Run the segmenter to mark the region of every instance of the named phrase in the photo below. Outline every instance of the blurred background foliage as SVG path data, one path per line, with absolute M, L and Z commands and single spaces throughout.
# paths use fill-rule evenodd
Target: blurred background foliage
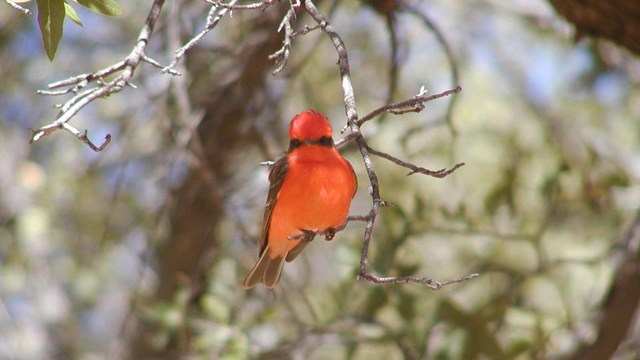
M 245 292 L 240 283 L 255 260 L 267 183 L 266 169 L 258 163 L 279 157 L 287 146 L 286 129 L 291 116 L 310 106 L 330 116 L 337 137 L 345 119 L 335 51 L 326 37 L 317 31 L 295 39 L 288 69 L 275 77 L 266 56 L 282 45 L 276 30 L 287 2 L 264 11 L 236 11 L 186 57 L 179 79 L 142 66 L 133 82 L 139 87 L 94 103 L 71 121 L 97 140 L 110 132 L 115 140 L 100 154 L 61 131 L 29 145 L 29 131 L 53 120 L 57 99 L 35 94 L 50 82 L 110 65 L 128 54 L 146 14 L 146 6 L 122 0 L 123 16 L 104 18 L 78 7 L 77 12 L 91 32 L 68 23 L 53 63 L 42 54 L 37 23 L 4 5 L 0 14 L 0 333 L 0 359 L 216 358 L 225 359 L 527 359 L 572 357 L 599 341 L 606 323 L 624 334 L 612 344 L 618 360 L 640 357 L 640 323 L 632 310 L 620 319 L 610 317 L 612 295 L 638 290 L 614 287 L 626 270 L 638 271 L 640 181 L 640 62 L 629 52 L 610 43 L 588 39 L 573 43 L 573 28 L 544 1 L 435 1 L 408 2 L 429 18 L 443 34 L 456 57 L 462 89 L 449 111 L 450 97 L 431 102 L 423 113 L 386 117 L 362 127 L 372 147 L 433 170 L 463 162 L 467 165 L 443 180 L 412 174 L 383 159 L 374 159 L 383 198 L 399 207 L 382 209 L 370 249 L 369 268 L 377 274 L 428 276 L 440 281 L 479 272 L 480 278 L 434 292 L 416 284 L 377 286 L 355 279 L 361 249 L 362 223 L 352 223 L 331 242 L 317 239 L 296 261 L 285 266 L 282 282 L 273 292 L 263 288 Z M 358 107 L 361 115 L 386 103 L 391 49 L 385 17 L 363 3 L 324 1 L 320 7 L 347 43 Z M 408 13 L 393 14 L 397 36 L 398 86 L 394 101 L 413 97 L 423 85 L 433 94 L 452 88 L 450 62 L 433 32 L 419 18 Z M 203 26 L 206 5 L 195 0 L 167 3 L 149 54 L 166 65 L 173 51 Z M 368 178 L 354 145 L 340 149 L 356 168 L 360 187 L 350 213 L 365 214 L 369 209 Z

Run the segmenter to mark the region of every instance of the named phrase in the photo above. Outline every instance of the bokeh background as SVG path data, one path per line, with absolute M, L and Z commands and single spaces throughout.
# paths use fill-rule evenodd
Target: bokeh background
M 311 106 L 331 117 L 337 139 L 345 120 L 336 53 L 329 39 L 317 30 L 294 40 L 290 62 L 282 73 L 273 77 L 274 64 L 266 58 L 283 44 L 277 28 L 288 5 L 286 1 L 263 11 L 235 11 L 180 62 L 181 77 L 173 77 L 147 65 L 139 67 L 132 88 L 92 104 L 71 121 L 97 142 L 110 132 L 114 141 L 99 154 L 62 130 L 29 145 L 30 130 L 51 122 L 58 111 L 52 106 L 67 100 L 35 94 L 51 82 L 102 68 L 122 59 L 129 52 L 146 17 L 148 4 L 121 0 L 124 15 L 109 19 L 76 6 L 84 28 L 67 21 L 57 56 L 51 63 L 43 52 L 35 15 L 29 18 L 0 3 L 0 359 L 175 359 L 545 359 L 552 358 L 637 359 L 640 355 L 640 324 L 637 313 L 640 285 L 640 62 L 634 49 L 590 37 L 557 13 L 551 1 L 406 1 L 419 15 L 405 10 L 386 14 L 383 2 L 317 1 L 345 41 L 349 52 L 357 105 L 361 116 L 388 102 L 393 61 L 398 64 L 394 102 L 412 97 L 424 85 L 432 95 L 462 85 L 461 94 L 430 102 L 421 114 L 389 115 L 362 127 L 371 147 L 433 170 L 463 162 L 467 165 L 443 180 L 414 174 L 383 159 L 374 158 L 383 198 L 398 206 L 381 210 L 370 247 L 369 270 L 379 275 L 414 275 L 446 280 L 477 272 L 481 277 L 436 291 L 414 284 L 381 286 L 355 280 L 364 226 L 353 222 L 330 243 L 317 238 L 294 263 L 286 264 L 282 281 L 275 291 L 259 288 L 247 292 L 240 284 L 257 257 L 261 218 L 268 185 L 263 161 L 278 158 L 287 146 L 286 130 L 291 116 Z M 167 65 L 174 51 L 204 26 L 207 4 L 199 1 L 167 2 L 148 54 Z M 366 215 L 371 205 L 366 174 L 357 149 L 351 144 L 340 148 L 356 169 L 361 184 L 350 213 Z M 300 15 L 297 27 L 313 22 L 308 16 Z

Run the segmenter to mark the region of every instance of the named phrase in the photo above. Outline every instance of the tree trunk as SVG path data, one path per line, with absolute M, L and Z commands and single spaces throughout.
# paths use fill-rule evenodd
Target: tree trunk
M 275 65 L 267 57 L 282 45 L 282 35 L 276 31 L 285 12 L 270 9 L 250 24 L 237 48 L 239 54 L 234 55 L 234 61 L 220 61 L 220 57 L 209 53 L 190 54 L 188 67 L 194 82 L 190 89 L 190 96 L 196 107 L 204 109 L 204 115 L 191 142 L 191 149 L 199 160 L 189 170 L 183 182 L 175 191 L 170 203 L 170 228 L 168 236 L 159 246 L 157 257 L 158 287 L 154 298 L 150 302 L 171 302 L 179 289 L 188 287 L 192 298 L 196 297 L 206 287 L 205 274 L 221 240 L 216 235 L 218 225 L 224 217 L 224 195 L 219 191 L 229 184 L 230 166 L 234 164 L 231 155 L 256 143 L 245 130 L 248 122 L 253 121 L 258 110 L 250 114 L 248 109 L 260 109 L 263 97 L 258 95 L 264 91 L 265 80 Z M 156 349 L 152 344 L 152 338 L 158 329 L 156 325 L 140 321 L 130 346 L 130 357 L 134 359 L 165 358 L 182 358 L 189 349 L 189 328 L 171 338 L 166 348 Z
M 632 328 L 640 307 L 640 211 L 638 211 L 632 224 L 623 236 L 622 247 L 624 254 L 616 272 L 610 289 L 600 311 L 598 318 L 598 335 L 594 343 L 581 345 L 569 359 L 574 360 L 589 360 L 610 359 L 623 342 L 631 338 Z

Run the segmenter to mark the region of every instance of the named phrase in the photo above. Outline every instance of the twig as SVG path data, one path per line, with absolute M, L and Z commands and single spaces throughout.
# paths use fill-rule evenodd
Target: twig
M 168 72 L 173 75 L 180 75 L 180 73 L 174 70 L 175 67 L 187 51 L 194 47 L 208 32 L 215 28 L 221 19 L 226 15 L 231 12 L 232 7 L 237 3 L 237 0 L 233 0 L 226 4 L 216 1 L 208 1 L 206 2 L 212 4 L 207 17 L 207 23 L 204 29 L 200 33 L 195 36 L 183 46 L 175 52 L 174 60 L 167 66 L 162 69 L 162 72 Z
M 459 168 L 465 165 L 465 163 L 459 163 L 450 169 L 445 168 L 438 170 L 431 170 L 421 167 L 419 167 L 411 163 L 406 162 L 391 155 L 384 152 L 380 152 L 370 147 L 369 148 L 370 153 L 388 160 L 400 166 L 407 168 L 411 170 L 407 175 L 412 175 L 418 173 L 438 178 L 443 178 L 449 175 L 455 171 Z
M 89 146 L 92 150 L 96 152 L 100 152 L 110 143 L 111 139 L 111 135 L 109 134 L 105 135 L 105 139 L 101 145 L 97 146 L 88 138 L 88 131 L 86 130 L 82 133 L 66 122 L 63 126 L 66 127 L 64 128 L 73 134 Z
M 181 75 L 179 72 L 173 69 L 169 69 L 165 70 L 167 68 L 155 60 L 145 55 L 141 60 L 155 67 L 160 69 L 164 72 L 168 72 L 169 74 L 177 76 Z
M 302 30 L 298 31 L 293 33 L 293 37 L 299 36 L 300 35 L 304 35 L 312 31 L 316 30 L 321 29 L 320 25 L 311 26 L 305 25 Z
M 296 14 L 301 6 L 300 0 L 290 0 L 290 8 L 282 20 L 278 28 L 278 32 L 284 31 L 283 45 L 279 50 L 268 56 L 269 60 L 275 60 L 277 67 L 272 73 L 274 76 L 283 71 L 287 64 L 290 56 L 292 39 L 299 35 L 303 35 L 320 27 L 311 27 L 305 26 L 302 31 L 296 32 L 292 29 L 297 18 Z M 282 0 L 267 0 L 251 4 L 243 5 L 236 5 L 237 0 L 234 0 L 228 3 L 224 3 L 214 0 L 203 0 L 212 5 L 206 28 L 186 45 L 177 52 L 176 58 L 168 68 L 174 66 L 184 54 L 184 52 L 195 45 L 207 32 L 211 30 L 226 13 L 231 10 L 264 10 L 268 7 Z M 217 8 L 223 8 L 215 19 L 211 20 Z
M 229 3 L 223 3 L 222 1 L 210 0 L 204 0 L 205 2 L 214 6 L 224 8 L 230 10 L 255 10 L 259 9 L 263 10 L 272 5 L 281 1 L 282 0 L 267 0 L 260 2 L 252 4 L 240 5 L 235 5 L 236 1 L 232 1 Z
M 271 60 L 275 60 L 278 67 L 271 73 L 274 75 L 278 74 L 284 69 L 287 64 L 289 59 L 292 40 L 296 35 L 293 30 L 293 24 L 297 18 L 296 13 L 300 6 L 300 2 L 296 3 L 292 2 L 290 8 L 283 19 L 278 29 L 278 32 L 285 31 L 282 48 L 272 54 L 268 58 Z M 303 33 L 309 32 L 307 31 Z
M 405 11 L 415 16 L 423 22 L 423 24 L 431 30 L 435 36 L 437 41 L 443 49 L 449 63 L 452 86 L 457 86 L 458 88 L 460 84 L 459 75 L 459 71 L 456 58 L 454 55 L 452 50 L 442 31 L 431 20 L 428 16 L 415 7 L 411 6 L 404 6 L 399 9 Z M 452 118 L 454 109 L 457 102 L 457 98 L 452 96 L 447 108 L 446 121 L 452 134 L 456 133 Z
M 425 88 L 423 86 L 417 95 L 407 100 L 383 106 L 374 110 L 356 121 L 359 126 L 385 113 L 400 114 L 410 112 L 419 112 L 425 109 L 424 103 L 447 96 L 460 92 L 463 88 L 459 87 L 441 93 L 429 96 L 425 96 L 426 92 Z M 352 133 L 336 141 L 335 144 L 338 147 L 355 138 L 356 136 Z
M 463 89 L 459 86 L 454 89 L 448 90 L 441 93 L 429 96 L 426 96 L 426 90 L 423 86 L 417 95 L 407 100 L 383 106 L 375 110 L 358 120 L 358 124 L 360 125 L 384 113 L 401 114 L 409 112 L 420 112 L 425 109 L 424 103 L 460 92 Z
M 77 94 L 61 106 L 56 120 L 52 123 L 32 131 L 30 142 L 33 143 L 59 129 L 67 130 L 84 142 L 94 151 L 101 151 L 110 143 L 111 135 L 107 134 L 103 144 L 96 146 L 87 138 L 86 131 L 83 133 L 76 129 L 68 123 L 78 112 L 90 103 L 99 98 L 103 98 L 123 90 L 126 85 L 133 86 L 130 82 L 136 69 L 142 61 L 153 62 L 145 53 L 146 48 L 160 15 L 164 0 L 154 0 L 144 25 L 139 34 L 136 44 L 130 54 L 123 60 L 113 65 L 93 73 L 83 74 L 49 84 L 48 89 L 55 89 L 70 86 L 69 89 L 57 91 L 38 91 L 44 95 L 61 95 L 71 93 Z M 103 78 L 112 75 L 117 72 L 122 73 L 112 81 L 105 83 Z M 93 81 L 97 82 L 97 86 L 82 92 L 78 92 Z
M 417 283 L 427 285 L 430 289 L 437 290 L 447 285 L 464 282 L 479 275 L 473 273 L 463 278 L 440 282 L 427 278 L 413 277 L 384 277 L 373 275 L 367 271 L 368 251 L 374 225 L 380 208 L 388 204 L 380 198 L 379 183 L 372 161 L 369 147 L 361 134 L 360 125 L 363 121 L 359 121 L 355 101 L 349 66 L 348 55 L 344 42 L 335 29 L 318 10 L 312 0 L 304 0 L 304 8 L 317 23 L 333 43 L 337 53 L 342 86 L 344 96 L 345 112 L 347 116 L 347 126 L 351 129 L 352 137 L 359 149 L 371 184 L 372 208 L 367 216 L 360 261 L 357 278 L 378 284 L 407 283 Z M 408 105 L 416 109 L 422 106 L 424 91 L 421 90 L 419 95 L 396 107 L 383 107 L 379 114 L 391 110 L 399 112 Z
M 382 277 L 373 275 L 369 273 L 365 273 L 363 274 L 359 274 L 360 277 L 377 284 L 386 284 L 409 283 L 416 283 L 425 285 L 433 290 L 438 290 L 449 285 L 462 283 L 477 277 L 480 275 L 476 273 L 472 273 L 461 278 L 443 281 L 437 281 L 429 278 L 409 276 L 391 277 Z
M 324 40 L 321 36 L 316 36 L 314 43 L 307 47 L 307 52 L 301 56 L 299 56 L 300 60 L 287 72 L 286 77 L 293 78 L 303 70 L 313 55 L 318 49 L 318 45 Z M 321 26 L 319 24 L 313 25 L 315 26 L 304 25 L 302 30 L 294 33 L 294 37 L 300 35 L 304 35 L 312 31 L 321 30 Z M 325 17 L 332 18 L 338 8 L 340 0 L 333 0 L 329 6 L 328 14 Z
M 106 77 L 118 71 L 122 70 L 126 67 L 127 63 L 125 59 L 114 64 L 110 66 L 100 70 L 93 73 L 89 73 L 77 75 L 64 80 L 52 83 L 48 85 L 48 89 L 55 89 L 67 86 L 76 85 L 75 89 L 76 88 L 81 88 L 85 86 L 90 82 Z M 42 90 L 37 93 L 43 94 Z M 74 91 L 71 92 L 75 92 L 78 90 Z
M 30 10 L 23 7 L 11 0 L 5 0 L 10 6 L 17 10 L 21 11 L 24 15 L 31 16 L 32 14 L 32 12 Z

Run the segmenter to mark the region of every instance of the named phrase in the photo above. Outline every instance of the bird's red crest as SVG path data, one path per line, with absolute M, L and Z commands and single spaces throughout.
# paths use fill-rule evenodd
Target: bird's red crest
M 324 115 L 312 109 L 300 113 L 291 120 L 289 128 L 289 135 L 290 139 L 296 139 L 300 140 L 307 139 L 317 139 L 321 137 L 332 137 L 332 129 L 331 125 Z

